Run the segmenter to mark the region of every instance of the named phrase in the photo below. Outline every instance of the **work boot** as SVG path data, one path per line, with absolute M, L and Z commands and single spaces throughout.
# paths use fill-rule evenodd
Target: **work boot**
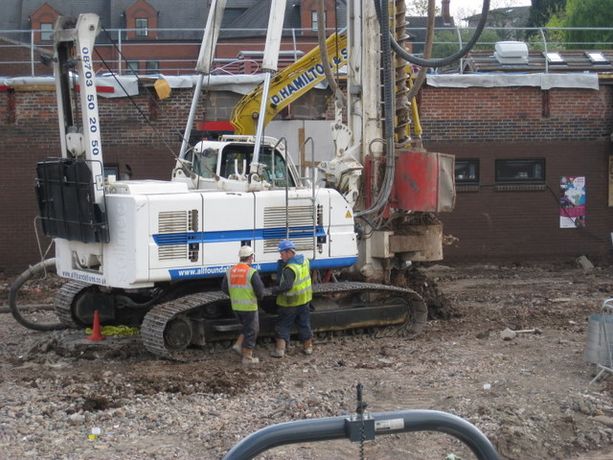
M 232 347 L 232 350 L 239 355 L 242 355 L 242 345 L 244 340 L 244 336 L 242 333 L 237 339 L 235 343 Z
M 242 351 L 242 364 L 245 365 L 258 364 L 259 362 L 259 358 L 253 356 L 253 350 L 251 349 L 243 348 Z
M 303 353 L 306 355 L 311 355 L 313 352 L 313 341 L 312 339 L 308 339 L 303 342 Z
M 286 345 L 285 341 L 282 339 L 276 339 L 276 343 L 275 347 L 271 353 L 270 354 L 271 356 L 276 358 L 280 358 L 284 357 L 285 353 Z

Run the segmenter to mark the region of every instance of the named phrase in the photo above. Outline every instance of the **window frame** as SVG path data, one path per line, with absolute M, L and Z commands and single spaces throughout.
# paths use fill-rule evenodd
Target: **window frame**
M 147 17 L 136 17 L 135 20 L 135 36 L 139 38 L 144 38 L 148 37 L 148 30 L 149 18 Z M 142 23 L 140 26 L 138 23 L 142 21 L 144 21 L 144 27 L 142 27 Z
M 260 162 L 266 165 L 269 177 L 264 177 L 265 180 L 270 181 L 274 188 L 284 188 L 286 179 L 285 174 L 285 158 L 278 150 L 274 149 L 274 157 L 272 155 L 273 150 L 271 146 L 263 145 L 260 154 Z M 246 161 L 247 172 L 252 160 L 253 145 L 233 143 L 224 146 L 220 157 L 218 161 L 218 175 L 225 178 L 229 178 L 234 172 L 233 170 L 234 158 L 230 159 L 227 156 L 234 155 L 242 155 Z M 289 180 L 288 187 L 296 187 L 297 180 L 293 173 L 291 166 L 288 170 Z M 277 173 L 276 165 L 282 163 L 282 177 L 272 177 L 274 167 L 275 176 Z M 266 163 L 267 159 L 271 161 L 270 164 Z M 243 164 L 239 164 L 240 170 Z M 274 166 L 272 160 L 274 158 Z
M 546 178 L 546 165 L 545 158 L 516 158 L 512 159 L 495 159 L 495 182 L 497 185 L 518 184 L 545 184 Z M 513 177 L 502 175 L 500 169 L 505 162 L 507 168 L 516 168 L 517 170 L 521 169 L 523 163 L 527 168 L 528 164 L 536 173 L 536 166 L 540 166 L 540 174 L 537 178 L 536 174 L 531 174 L 529 170 L 525 176 L 521 175 L 524 171 L 518 171 Z
M 140 71 L 140 61 L 136 60 L 127 60 L 126 63 L 127 70 L 129 71 L 129 75 L 138 74 Z
M 455 160 L 454 179 L 457 185 L 480 185 L 480 160 L 477 158 L 462 158 Z M 466 163 L 466 167 L 470 167 L 471 165 L 475 166 L 475 178 L 458 178 L 458 173 L 457 166 L 461 163 Z
M 158 60 L 147 60 L 145 63 L 145 72 L 148 73 L 159 73 L 160 69 L 160 61 Z
M 53 28 L 54 24 L 52 23 L 43 23 L 41 22 L 39 27 L 40 33 L 40 40 L 45 42 L 49 42 L 53 40 Z
M 313 32 L 317 32 L 318 30 L 319 25 L 317 19 L 317 11 L 315 10 L 311 10 L 311 31 Z M 324 11 L 324 31 L 325 29 L 327 18 L 327 13 L 328 12 Z

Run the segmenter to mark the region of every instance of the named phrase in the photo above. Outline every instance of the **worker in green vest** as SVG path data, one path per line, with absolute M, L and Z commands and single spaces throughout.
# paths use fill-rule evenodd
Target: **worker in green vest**
M 272 293 L 277 295 L 278 317 L 275 327 L 276 340 L 275 349 L 270 353 L 272 357 L 281 358 L 285 355 L 286 347 L 290 338 L 290 331 L 295 323 L 297 327 L 299 339 L 303 345 L 303 352 L 310 356 L 313 351 L 313 337 L 310 320 L 310 302 L 312 298 L 312 291 L 309 260 L 302 255 L 297 255 L 295 245 L 291 240 L 282 240 L 279 244 L 278 249 L 280 253 L 282 269 L 279 278 L 278 286 L 272 287 Z
M 258 299 L 262 299 L 264 295 L 264 286 L 257 271 L 252 266 L 254 259 L 254 251 L 250 246 L 246 245 L 240 248 L 239 253 L 240 262 L 229 269 L 222 280 L 222 290 L 230 297 L 232 308 L 242 327 L 242 331 L 232 349 L 241 355 L 243 364 L 257 364 L 259 359 L 253 356 L 257 337 L 259 330 Z

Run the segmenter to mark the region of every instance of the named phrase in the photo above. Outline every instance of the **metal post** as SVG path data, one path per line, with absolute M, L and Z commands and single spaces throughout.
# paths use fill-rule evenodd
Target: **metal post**
M 192 97 L 192 101 L 185 131 L 182 139 L 181 150 L 180 148 L 179 158 L 182 159 L 184 158 L 188 146 L 192 128 L 196 110 L 200 96 L 204 77 L 204 74 L 200 73 L 198 77 L 195 90 Z
M 294 61 L 296 61 L 298 60 L 297 49 L 296 37 L 294 28 L 292 28 L 292 36 L 294 52 Z
M 288 152 L 287 145 L 285 145 L 285 195 L 286 217 L 286 239 L 289 239 L 289 196 L 288 192 L 289 188 L 289 171 L 288 156 Z M 274 149 L 272 154 L 274 155 Z M 274 156 L 273 160 L 274 162 Z
M 118 29 L 118 53 L 117 62 L 118 60 L 117 71 L 118 75 L 122 75 L 122 54 L 123 56 L 122 49 L 122 29 Z
M 250 173 L 253 174 L 257 172 L 257 167 L 259 160 L 260 144 L 261 144 L 267 105 L 272 72 L 266 70 L 265 75 L 265 79 L 263 85 L 263 90 L 258 119 L 257 124 L 254 151 L 250 168 Z
M 30 54 L 31 74 L 32 77 L 35 76 L 34 57 L 34 30 L 31 30 L 31 35 Z
M 310 141 L 311 147 L 311 175 L 312 197 L 311 196 L 313 211 L 313 225 L 312 229 L 313 233 L 313 261 L 316 257 L 317 239 L 316 233 L 317 225 L 317 211 L 315 191 L 316 172 L 314 156 L 314 142 L 312 137 L 308 137 L 303 144 L 303 149 Z
M 546 38 L 542 27 L 539 27 L 538 29 L 543 40 L 545 57 L 545 73 L 548 73 L 548 50 Z

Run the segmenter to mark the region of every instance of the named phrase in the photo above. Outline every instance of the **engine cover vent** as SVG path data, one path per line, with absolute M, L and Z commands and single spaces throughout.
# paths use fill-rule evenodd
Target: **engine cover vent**
M 197 221 L 197 210 L 189 211 L 184 210 L 180 211 L 163 211 L 158 214 L 158 234 L 178 234 L 176 239 L 179 244 L 163 244 L 158 247 L 158 256 L 159 260 L 187 259 L 188 255 L 187 232 L 194 227 L 193 213 L 196 212 L 196 223 Z M 175 240 L 174 235 L 171 238 Z
M 181 245 L 174 245 L 160 246 L 158 249 L 158 256 L 159 260 L 185 259 L 188 257 L 187 245 L 183 244 Z
M 313 250 L 313 205 L 289 206 L 287 219 L 290 227 L 289 237 L 295 244 L 298 251 Z M 286 210 L 285 206 L 280 206 L 276 207 L 266 207 L 264 210 L 264 253 L 273 253 L 277 252 L 277 248 L 280 241 L 286 238 Z M 322 218 L 318 214 L 318 221 Z

